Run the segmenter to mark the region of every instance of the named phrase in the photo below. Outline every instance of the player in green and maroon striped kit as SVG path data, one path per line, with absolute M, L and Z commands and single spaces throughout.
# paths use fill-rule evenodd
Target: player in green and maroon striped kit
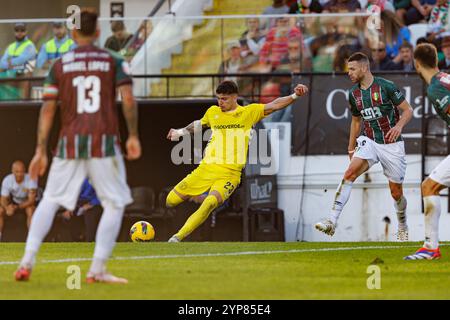
M 132 202 L 130 191 L 126 181 L 125 167 L 119 143 L 119 132 L 116 102 L 116 87 L 121 94 L 123 111 L 129 133 L 126 145 L 128 159 L 132 160 L 140 158 L 141 150 L 137 128 L 137 108 L 132 92 L 132 81 L 128 73 L 128 66 L 122 57 L 92 45 L 100 33 L 97 28 L 97 13 L 83 9 L 80 16 L 80 29 L 73 29 L 72 35 L 77 44 L 77 48 L 65 54 L 55 62 L 45 82 L 44 101 L 39 117 L 37 147 L 29 168 L 30 176 L 34 179 L 44 174 L 47 166 L 47 142 L 59 101 L 61 120 L 58 146 L 51 166 L 44 195 L 34 214 L 28 236 L 24 256 L 15 275 L 17 281 L 26 281 L 30 276 L 36 255 L 44 238 L 51 227 L 56 212 L 60 206 L 72 211 L 75 207 L 82 184 L 88 175 L 104 209 L 96 235 L 96 242 L 93 260 L 87 276 L 87 282 L 127 283 L 126 279 L 116 277 L 106 272 L 106 262 L 113 250 L 120 228 L 125 206 Z
M 413 254 L 405 257 L 405 260 L 419 260 L 424 259 L 428 260 L 439 259 L 441 255 L 439 247 L 439 221 L 441 210 L 441 202 L 439 194 L 442 189 L 450 186 L 450 156 L 447 156 L 431 173 L 422 184 L 422 194 L 424 203 L 425 237 L 423 247 L 418 250 Z M 446 122 L 447 126 L 450 126 L 450 75 L 439 71 L 438 66 L 438 58 L 436 48 L 430 44 L 421 44 L 415 49 L 414 56 L 415 65 L 417 71 L 428 85 L 427 92 L 428 97 L 439 117 Z
M 45 85 L 43 100 L 53 100 L 57 98 L 59 93 L 61 104 L 61 128 L 55 156 L 62 159 L 82 159 L 115 156 L 115 145 L 119 146 L 119 129 L 115 93 L 116 87 L 132 84 L 130 76 L 126 74 L 123 66 L 127 64 L 122 57 L 115 53 L 98 48 L 93 45 L 87 45 L 75 49 L 54 63 L 44 84 Z
M 406 166 L 404 143 L 401 136 L 402 128 L 412 119 L 412 109 L 401 92 L 392 82 L 382 78 L 373 76 L 370 70 L 368 57 L 361 53 L 355 53 L 348 60 L 349 77 L 355 85 L 350 89 L 349 96 L 352 119 L 348 150 L 351 161 L 336 192 L 334 204 L 328 218 L 316 224 L 315 228 L 331 236 L 335 233 L 338 219 L 350 195 L 353 182 L 373 165 L 380 162 L 383 168 L 384 175 L 388 178 L 391 194 L 394 200 L 394 206 L 397 213 L 398 223 L 397 239 L 403 241 L 408 239 L 408 230 L 406 222 L 406 199 L 403 195 L 402 184 L 405 176 Z M 364 135 L 358 137 L 361 131 L 361 123 L 364 123 Z M 398 109 L 402 111 L 401 117 Z

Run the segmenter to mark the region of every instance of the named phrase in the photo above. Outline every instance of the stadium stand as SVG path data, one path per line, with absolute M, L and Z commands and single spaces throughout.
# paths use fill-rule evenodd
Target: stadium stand
M 219 19 L 209 19 L 204 21 L 194 28 L 191 39 L 184 42 L 182 52 L 172 56 L 170 68 L 163 69 L 162 74 L 177 74 L 181 73 L 188 74 L 215 73 L 219 68 L 221 63 L 228 58 L 225 54 L 226 47 L 231 41 L 240 39 L 241 35 L 245 30 L 245 19 L 227 19 L 226 21 Z M 271 1 L 266 1 L 250 0 L 236 3 L 236 1 L 230 0 L 225 0 L 221 1 L 214 1 L 213 7 L 209 10 L 204 12 L 204 16 L 252 14 L 261 12 Z M 171 79 L 171 91 L 168 95 L 175 96 L 188 96 L 192 94 L 198 94 L 211 86 L 211 80 L 207 78 L 205 79 L 198 78 L 196 79 Z M 151 91 L 153 97 L 166 97 L 166 81 L 162 81 L 153 85 Z

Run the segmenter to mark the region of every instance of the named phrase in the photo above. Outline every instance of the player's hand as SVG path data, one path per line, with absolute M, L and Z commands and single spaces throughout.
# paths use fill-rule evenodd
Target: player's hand
M 295 87 L 294 91 L 297 96 L 302 96 L 308 93 L 308 87 L 304 85 L 300 84 L 299 84 Z
M 178 139 L 180 137 L 177 134 L 177 130 L 172 128 L 171 128 L 168 133 L 166 138 L 172 141 L 174 141 Z
M 66 220 L 70 220 L 73 215 L 73 213 L 71 211 L 67 210 L 62 213 L 62 217 Z
M 48 158 L 46 152 L 40 151 L 42 150 L 37 150 L 29 166 L 29 171 L 30 177 L 31 179 L 36 181 L 38 178 L 38 176 L 43 176 L 45 173 L 48 163 Z
M 127 140 L 126 145 L 127 154 L 126 157 L 127 160 L 135 160 L 141 157 L 141 146 L 140 142 L 138 138 L 134 136 L 130 136 Z
M 89 204 L 91 203 L 87 203 L 82 206 L 82 207 L 84 211 L 86 211 L 94 207 L 92 206 L 94 205 Z
M 387 132 L 386 137 L 390 143 L 394 143 L 401 134 L 402 130 L 402 128 L 398 126 L 394 126 L 394 127 L 390 129 L 388 133 Z
M 175 129 L 171 128 L 168 133 L 167 138 L 168 139 L 172 141 L 178 141 L 180 137 L 184 135 L 183 129 Z

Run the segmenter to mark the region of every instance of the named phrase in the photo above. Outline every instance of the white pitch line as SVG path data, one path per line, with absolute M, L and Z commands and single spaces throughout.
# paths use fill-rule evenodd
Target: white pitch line
M 237 256 L 252 255 L 284 254 L 298 253 L 315 252 L 345 251 L 362 250 L 385 249 L 415 248 L 417 248 L 417 245 L 412 245 L 408 246 L 373 246 L 351 247 L 322 248 L 316 249 L 301 249 L 283 250 L 261 251 L 249 251 L 235 252 L 213 253 L 195 254 L 173 255 L 153 255 L 145 256 L 113 257 L 109 260 L 135 260 L 158 259 L 190 258 L 205 257 Z M 67 259 L 45 260 L 38 261 L 39 264 L 52 263 L 63 263 L 74 262 L 91 261 L 93 258 L 69 258 Z M 0 265 L 14 265 L 19 263 L 19 261 L 0 261 Z M 439 246 L 446 246 L 450 244 L 442 244 Z

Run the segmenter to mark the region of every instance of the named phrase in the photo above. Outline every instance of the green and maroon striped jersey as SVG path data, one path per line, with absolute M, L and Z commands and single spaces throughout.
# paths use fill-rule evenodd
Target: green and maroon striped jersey
M 438 115 L 450 126 L 450 116 L 449 112 L 450 104 L 450 75 L 444 72 L 440 72 L 433 76 L 429 85 L 427 89 L 427 95 Z
M 380 77 L 375 77 L 372 85 L 366 90 L 360 88 L 358 83 L 350 89 L 349 95 L 349 99 L 352 115 L 362 117 L 364 125 L 364 135 L 380 144 L 386 144 L 390 142 L 385 138 L 389 130 L 396 125 L 400 117 L 398 107 L 405 99 L 403 93 L 397 88 L 393 82 Z M 403 137 L 399 136 L 397 141 L 401 141 Z
M 45 81 L 43 100 L 60 100 L 61 126 L 58 143 L 55 154 L 56 157 L 67 159 L 77 159 L 100 158 L 116 155 L 115 146 L 119 146 L 119 136 L 118 113 L 116 102 L 116 87 L 132 83 L 127 62 L 119 55 L 92 45 L 79 47 L 61 56 L 53 65 Z

